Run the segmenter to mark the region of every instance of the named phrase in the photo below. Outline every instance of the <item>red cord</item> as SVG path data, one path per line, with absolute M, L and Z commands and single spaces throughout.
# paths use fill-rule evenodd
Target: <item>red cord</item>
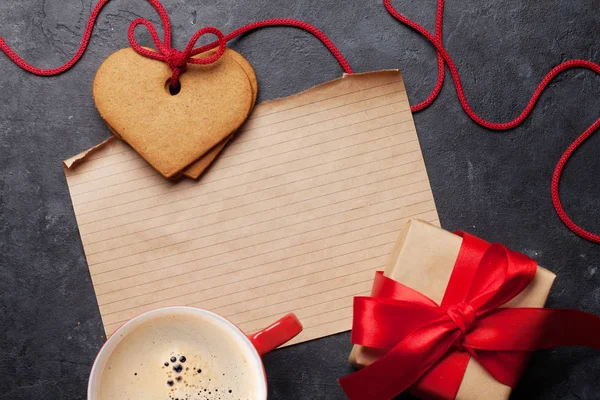
M 438 9 L 436 21 L 436 32 L 434 36 L 422 26 L 400 14 L 391 4 L 391 0 L 384 0 L 384 4 L 388 12 L 399 21 L 417 31 L 429 41 L 436 49 L 438 56 L 438 65 L 441 58 L 447 64 L 453 79 L 459 100 L 464 110 L 470 118 L 483 127 L 493 130 L 506 130 L 511 129 L 519 125 L 529 116 L 543 91 L 555 77 L 567 70 L 575 68 L 583 68 L 591 70 L 600 75 L 600 65 L 590 61 L 582 60 L 573 60 L 562 63 L 551 70 L 543 79 L 534 92 L 529 102 L 521 114 L 511 121 L 503 123 L 494 123 L 483 119 L 471 108 L 465 95 L 458 71 L 452 59 L 443 46 L 441 32 L 442 32 L 444 0 L 438 0 Z M 585 239 L 600 244 L 600 236 L 589 232 L 580 227 L 567 215 L 560 201 L 559 188 L 560 179 L 564 168 L 569 159 L 579 146 L 600 127 L 600 118 L 573 142 L 560 158 L 553 175 L 551 189 L 552 200 L 557 213 L 560 218 L 567 227 L 575 233 Z M 411 108 L 414 113 L 427 107 L 435 101 L 443 84 L 444 75 L 438 72 L 438 79 L 434 89 L 426 101 Z
M 89 18 L 80 46 L 75 55 L 66 63 L 61 67 L 49 69 L 41 69 L 33 66 L 24 60 L 9 47 L 2 37 L 0 37 L 0 49 L 16 64 L 23 69 L 36 75 L 46 76 L 57 75 L 71 68 L 77 63 L 84 53 L 89 42 L 95 22 L 101 10 L 109 0 L 100 0 L 94 8 Z M 165 30 L 165 36 L 167 34 Z
M 599 119 L 571 144 L 561 157 L 555 169 L 552 179 L 552 200 L 555 208 L 561 219 L 568 228 L 583 238 L 596 243 L 600 243 L 600 235 L 589 232 L 585 230 L 572 221 L 570 217 L 565 212 L 559 196 L 559 184 L 563 170 L 569 159 L 576 149 L 597 130 L 600 128 L 600 119 Z
M 315 27 L 305 22 L 297 20 L 285 18 L 275 18 L 266 20 L 258 21 L 239 28 L 225 36 L 225 41 L 229 41 L 236 37 L 253 30 L 266 27 L 281 26 L 286 26 L 300 28 L 310 33 L 320 40 L 336 59 L 346 74 L 353 74 L 352 68 L 339 50 L 324 33 Z M 218 46 L 217 41 L 199 48 L 193 51 L 192 54 L 198 54 Z
M 444 59 L 441 53 L 437 50 L 438 70 L 438 75 L 435 87 L 428 97 L 422 102 L 411 107 L 411 111 L 414 113 L 429 107 L 437 98 L 442 89 L 445 77 L 445 64 Z M 441 46 L 443 41 L 443 23 L 444 1 L 438 1 L 438 4 L 436 18 L 436 32 L 434 38 Z
M 208 63 L 216 61 L 220 56 L 215 56 L 205 59 L 195 59 L 191 61 L 189 57 L 218 46 L 246 32 L 259 28 L 271 26 L 288 26 L 302 29 L 314 35 L 323 43 L 336 59 L 345 72 L 351 74 L 352 69 L 341 53 L 325 34 L 315 27 L 305 22 L 291 19 L 273 19 L 255 22 L 240 28 L 224 37 L 219 36 L 220 32 L 213 27 L 204 28 L 197 32 L 183 52 L 171 49 L 171 28 L 167 12 L 158 0 L 147 0 L 158 12 L 163 24 L 165 42 L 161 43 L 153 26 L 145 19 L 136 19 L 131 25 L 129 31 L 129 38 L 133 48 L 144 56 L 167 62 L 174 72 L 175 80 L 180 71 L 184 69 L 183 61 L 194 63 Z M 46 76 L 61 74 L 75 65 L 83 55 L 89 43 L 94 25 L 101 10 L 110 0 L 100 0 L 96 5 L 91 13 L 80 45 L 74 56 L 66 63 L 58 68 L 46 69 L 40 69 L 28 63 L 12 50 L 1 36 L 0 38 L 0 49 L 16 64 L 23 69 L 35 75 Z M 145 25 L 149 30 L 158 52 L 149 51 L 139 46 L 135 40 L 134 33 L 135 27 L 141 24 Z M 200 37 L 208 32 L 217 35 L 218 41 L 196 49 L 191 48 Z M 222 53 L 220 49 L 217 54 Z

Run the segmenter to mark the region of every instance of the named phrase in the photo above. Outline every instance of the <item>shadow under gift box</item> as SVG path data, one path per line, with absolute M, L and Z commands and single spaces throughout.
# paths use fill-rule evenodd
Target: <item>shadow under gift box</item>
M 459 236 L 419 220 L 412 220 L 407 223 L 394 248 L 384 272 L 385 276 L 403 284 L 427 296 L 439 304 L 442 300 L 456 261 L 463 239 Z M 457 400 L 504 400 L 509 398 L 512 389 L 496 380 L 472 357 L 467 367 L 456 397 Z M 535 277 L 531 284 L 517 296 L 502 307 L 531 307 L 542 308 L 545 304 L 556 275 L 538 265 Z M 386 350 L 365 347 L 354 345 L 348 361 L 357 368 L 368 366 L 385 354 Z M 409 391 L 418 397 L 431 398 L 432 393 L 428 386 L 420 380 Z

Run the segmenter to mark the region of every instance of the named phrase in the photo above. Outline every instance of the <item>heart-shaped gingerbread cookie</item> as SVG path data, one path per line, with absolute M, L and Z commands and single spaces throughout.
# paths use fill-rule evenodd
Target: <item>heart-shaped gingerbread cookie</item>
M 247 74 L 231 54 L 231 50 L 226 50 L 222 57 L 213 64 L 203 65 L 189 64 L 186 71 L 179 77 L 181 88 L 178 94 L 172 95 L 167 84 L 171 76 L 171 69 L 163 62 L 146 58 L 127 48 L 118 51 L 107 58 L 97 72 L 93 85 L 93 94 L 97 109 L 112 131 L 131 146 L 165 177 L 171 178 L 205 154 L 239 128 L 248 116 L 253 104 L 253 89 Z

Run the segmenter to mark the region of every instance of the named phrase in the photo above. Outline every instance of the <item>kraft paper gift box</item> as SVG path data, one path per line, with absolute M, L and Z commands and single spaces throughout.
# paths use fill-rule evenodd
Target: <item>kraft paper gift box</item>
M 461 237 L 420 220 L 412 220 L 407 223 L 396 244 L 384 271 L 384 275 L 424 294 L 439 304 L 443 297 L 462 243 Z M 511 388 L 497 381 L 475 360 L 471 357 L 456 397 L 457 400 L 504 400 L 510 398 Z M 555 278 L 553 273 L 539 266 L 531 284 L 516 297 L 504 305 L 504 307 L 544 307 Z M 370 365 L 385 353 L 385 350 L 356 346 L 352 350 L 349 359 L 350 363 L 358 368 Z M 415 396 L 428 398 L 428 388 L 420 386 L 418 381 L 410 390 Z

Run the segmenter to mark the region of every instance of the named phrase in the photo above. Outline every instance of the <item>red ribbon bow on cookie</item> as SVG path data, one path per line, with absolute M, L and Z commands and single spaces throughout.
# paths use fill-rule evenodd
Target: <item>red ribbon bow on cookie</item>
M 464 239 L 441 305 L 420 293 L 377 272 L 371 297 L 356 297 L 354 301 L 354 318 L 351 342 L 358 345 L 391 350 L 373 364 L 340 380 L 343 389 L 351 400 L 378 400 L 391 399 L 407 389 L 419 380 L 431 380 L 436 391 L 435 398 L 454 399 L 461 383 L 468 361 L 472 356 L 499 382 L 513 387 L 521 374 L 529 354 L 533 350 L 566 345 L 588 346 L 600 349 L 600 318 L 577 310 L 533 308 L 499 308 L 520 293 L 532 282 L 537 270 L 536 262 L 524 255 L 510 250 L 499 244 L 490 244 L 469 234 L 459 233 Z

